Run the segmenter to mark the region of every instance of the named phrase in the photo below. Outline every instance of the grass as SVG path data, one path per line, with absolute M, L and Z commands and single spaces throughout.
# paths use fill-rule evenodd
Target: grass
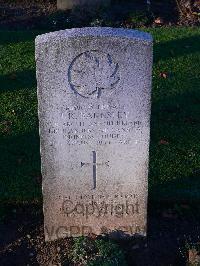
M 167 200 L 177 200 L 184 201 L 189 199 L 194 200 L 200 199 L 200 143 L 199 139 L 200 127 L 200 28 L 156 28 L 154 29 L 145 29 L 153 34 L 155 42 L 154 51 L 153 85 L 152 104 L 151 135 L 149 184 L 150 192 L 150 198 L 158 201 Z M 31 202 L 41 201 L 41 185 L 37 106 L 34 52 L 34 38 L 40 32 L 9 32 L 3 31 L 0 36 L 0 143 L 1 157 L 0 162 L 1 166 L 0 177 L 1 182 L 0 191 L 0 202 L 22 203 L 26 201 Z
M 90 238 L 82 237 L 77 237 L 79 238 L 74 238 L 74 243 L 72 246 L 71 250 L 70 259 L 77 265 L 99 266 L 113 266 L 117 265 L 126 266 L 127 264 L 125 259 L 125 255 L 124 253 L 117 244 L 111 241 L 106 241 L 102 239 L 97 239 L 95 240 Z

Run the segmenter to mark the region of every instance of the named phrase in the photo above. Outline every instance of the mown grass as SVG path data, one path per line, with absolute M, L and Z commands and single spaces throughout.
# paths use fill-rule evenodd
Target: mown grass
M 155 41 L 154 48 L 154 59 L 152 105 L 151 132 L 150 161 L 149 185 L 150 191 L 150 198 L 158 201 L 167 200 L 195 200 L 200 198 L 200 143 L 199 139 L 200 131 L 200 28 L 157 28 L 155 29 L 143 29 L 152 33 Z M 0 143 L 1 157 L 0 162 L 1 166 L 0 177 L 1 182 L 0 191 L 0 202 L 9 202 L 14 203 L 27 201 L 31 202 L 41 200 L 41 185 L 37 106 L 34 52 L 34 38 L 39 32 L 4 32 L 0 33 Z

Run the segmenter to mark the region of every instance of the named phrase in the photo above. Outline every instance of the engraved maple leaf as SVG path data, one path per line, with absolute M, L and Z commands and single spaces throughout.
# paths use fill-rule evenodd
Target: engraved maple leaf
M 70 75 L 70 80 L 74 90 L 78 92 L 81 95 L 85 97 L 89 97 L 93 95 L 100 97 L 102 90 L 110 90 L 115 88 L 120 79 L 119 76 L 119 66 L 116 62 L 115 64 L 109 54 L 100 53 L 96 51 L 91 52 L 85 52 L 75 60 L 71 68 Z

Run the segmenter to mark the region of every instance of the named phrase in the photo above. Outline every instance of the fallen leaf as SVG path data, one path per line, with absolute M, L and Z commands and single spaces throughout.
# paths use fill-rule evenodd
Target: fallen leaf
M 162 78 L 166 79 L 168 77 L 168 73 L 166 72 L 160 72 L 159 76 Z
M 159 141 L 159 145 L 168 145 L 170 143 L 166 140 L 162 139 Z
M 154 22 L 155 24 L 160 25 L 164 24 L 164 22 L 162 18 L 160 17 L 159 17 L 155 19 Z
M 200 14 L 200 13 L 196 12 L 192 12 L 193 15 L 199 16 Z

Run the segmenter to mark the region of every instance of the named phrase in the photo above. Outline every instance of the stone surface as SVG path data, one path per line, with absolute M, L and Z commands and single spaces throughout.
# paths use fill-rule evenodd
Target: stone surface
M 62 10 L 72 9 L 73 7 L 78 6 L 86 5 L 87 4 L 88 6 L 93 5 L 97 5 L 101 4 L 105 5 L 106 3 L 106 5 L 110 3 L 110 0 L 57 0 L 57 9 Z
M 107 233 L 114 237 L 127 237 L 135 235 L 146 236 L 147 197 L 148 185 L 147 187 L 150 130 L 150 107 L 152 63 L 152 39 L 149 34 L 137 31 L 121 29 L 101 28 L 81 28 L 61 31 L 42 35 L 36 38 L 36 56 L 38 91 L 41 149 L 43 184 L 45 230 L 46 241 L 68 236 L 86 235 L 90 233 L 99 234 Z

